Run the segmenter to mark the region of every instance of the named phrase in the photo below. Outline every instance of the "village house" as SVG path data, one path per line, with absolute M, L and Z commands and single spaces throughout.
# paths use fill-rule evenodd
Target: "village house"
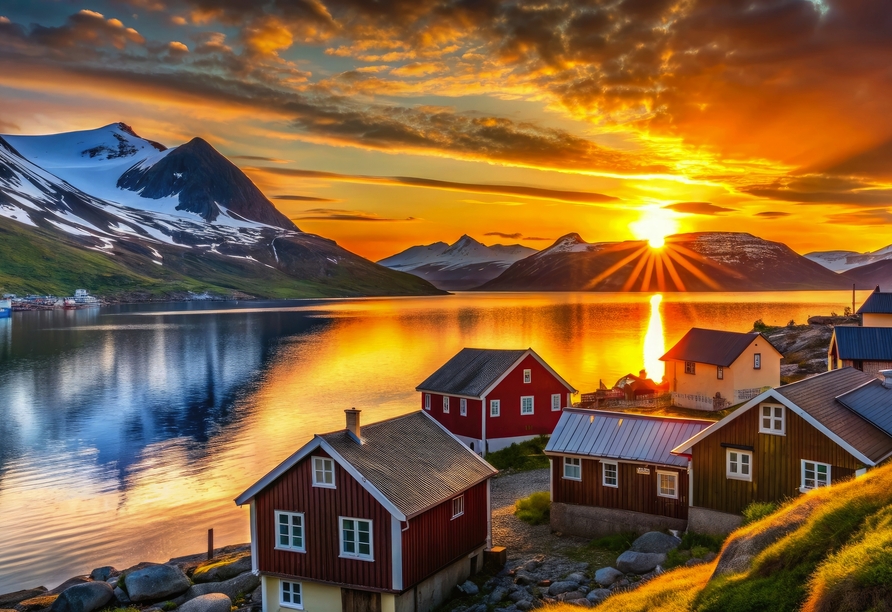
M 857 312 L 862 318 L 862 327 L 883 327 L 892 328 L 892 292 L 881 292 L 878 285 Z
M 554 531 L 586 537 L 594 537 L 619 532 L 673 529 L 684 530 L 688 524 L 689 484 L 687 474 L 687 459 L 670 453 L 673 448 L 710 426 L 713 421 L 650 416 L 582 409 L 565 409 L 545 450 L 551 465 L 551 526 Z
M 560 417 L 562 408 L 571 405 L 571 396 L 577 391 L 553 370 L 544 360 L 531 349 L 521 350 L 504 350 L 464 348 L 416 388 L 421 394 L 422 409 L 438 421 L 475 451 L 484 454 L 541 435 L 551 434 Z
M 883 370 L 892 368 L 892 293 L 882 293 L 878 285 L 857 312 L 862 318 L 862 326 L 839 326 L 834 328 L 828 349 L 828 369 L 833 370 L 845 367 L 851 367 L 872 374 L 876 374 Z
M 851 368 L 845 368 L 828 372 L 764 392 L 721 420 L 674 448 L 672 452 L 689 459 L 690 505 L 688 512 L 688 529 L 692 531 L 726 533 L 740 525 L 742 510 L 752 502 L 780 502 L 792 496 L 854 476 L 892 456 L 892 370 L 881 379 Z
M 458 584 L 483 567 L 482 552 L 491 545 L 490 477 L 497 471 L 427 414 L 418 412 L 361 427 L 359 410 L 347 410 L 347 429 L 316 436 L 235 500 L 239 507 L 249 503 L 253 568 L 261 577 L 263 612 L 302 610 L 314 612 L 425 612 L 439 606 Z
M 744 333 L 696 328 L 692 328 L 660 359 L 665 362 L 665 377 L 672 395 L 672 402 L 675 406 L 709 411 L 720 410 L 755 397 L 766 389 L 780 385 L 780 363 L 783 356 L 761 333 Z

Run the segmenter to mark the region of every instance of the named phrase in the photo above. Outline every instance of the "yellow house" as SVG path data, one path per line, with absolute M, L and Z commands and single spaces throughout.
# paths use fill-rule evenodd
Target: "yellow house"
M 713 411 L 752 399 L 767 389 L 780 386 L 780 363 L 783 356 L 761 333 L 743 333 L 697 328 L 693 328 L 660 359 L 665 362 L 665 376 L 670 386 L 674 406 Z
M 857 312 L 862 318 L 862 327 L 892 327 L 892 292 L 881 292 L 878 285 Z

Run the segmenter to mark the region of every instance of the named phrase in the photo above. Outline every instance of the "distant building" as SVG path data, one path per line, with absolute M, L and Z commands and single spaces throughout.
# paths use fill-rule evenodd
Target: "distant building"
M 878 285 L 857 312 L 862 318 L 862 326 L 839 326 L 834 328 L 828 351 L 828 369 L 833 370 L 845 367 L 852 367 L 867 373 L 876 374 L 883 370 L 892 368 L 892 293 L 882 293 Z
M 477 452 L 484 453 L 499 450 L 512 444 L 552 432 L 564 407 L 571 405 L 571 395 L 577 391 L 553 370 L 548 364 L 531 349 L 521 350 L 505 350 L 464 348 L 416 388 L 421 394 L 422 409 Z
M 418 612 L 435 609 L 458 585 L 483 567 L 482 552 L 491 544 L 490 479 L 497 471 L 427 414 L 418 412 L 361 427 L 359 410 L 347 410 L 347 429 L 316 436 L 236 499 L 238 505 L 250 504 L 252 557 L 255 572 L 261 576 L 263 612 L 287 612 L 294 609 L 321 612 Z
M 881 292 L 878 285 L 875 290 L 867 299 L 861 307 L 857 310 L 857 314 L 862 315 L 862 327 L 892 327 L 892 292 Z
M 665 378 L 672 393 L 673 404 L 682 407 L 704 410 L 720 410 L 755 397 L 766 389 L 780 385 L 780 362 L 783 356 L 761 333 L 745 333 L 693 328 L 660 359 L 665 362 Z

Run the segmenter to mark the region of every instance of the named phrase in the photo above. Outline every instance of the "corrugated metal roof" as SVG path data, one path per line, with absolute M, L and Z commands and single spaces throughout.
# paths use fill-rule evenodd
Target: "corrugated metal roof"
M 671 454 L 672 449 L 711 425 L 712 421 L 649 416 L 591 410 L 565 409 L 545 449 L 545 453 L 567 454 L 633 461 L 668 466 L 687 467 L 687 458 Z
M 871 314 L 892 314 L 892 293 L 886 292 L 873 291 L 867 299 L 857 311 L 858 314 L 866 313 Z
M 437 393 L 475 397 L 480 397 L 483 392 L 525 354 L 526 350 L 507 350 L 464 348 L 417 387 L 418 391 L 429 391 Z
M 880 380 L 875 379 L 854 390 L 839 396 L 835 399 L 845 406 L 888 434 L 892 437 L 892 389 L 885 387 Z
M 892 361 L 892 328 L 840 326 L 833 329 L 838 352 L 840 358 L 850 360 L 887 361 Z
M 498 471 L 476 456 L 469 448 L 446 431 L 431 418 L 418 411 L 407 415 L 360 427 L 363 444 L 359 445 L 345 429 L 320 436 L 354 467 L 408 518 L 450 498 L 494 474 Z
M 660 359 L 664 361 L 671 360 L 690 361 L 726 367 L 730 366 L 753 341 L 760 338 L 772 349 L 777 350 L 768 339 L 758 333 L 744 333 L 698 328 L 692 328 Z

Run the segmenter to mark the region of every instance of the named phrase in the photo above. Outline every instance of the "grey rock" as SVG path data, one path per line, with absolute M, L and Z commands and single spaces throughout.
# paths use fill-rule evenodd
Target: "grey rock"
M 704 562 L 709 563 L 713 561 L 717 558 L 717 553 L 710 551 L 703 557 Z
M 157 601 L 181 594 L 190 588 L 190 583 L 184 572 L 178 566 L 168 565 L 150 565 L 126 575 L 125 580 L 126 590 L 131 602 L 148 602 Z
M 584 595 L 585 595 L 591 590 L 586 586 L 579 586 L 577 590 Z
M 655 531 L 646 533 L 635 540 L 630 548 L 631 552 L 648 553 L 658 553 L 665 554 L 681 545 L 681 540 L 677 537 L 660 532 Z
M 578 582 L 570 581 L 559 581 L 551 584 L 548 589 L 549 595 L 555 596 L 576 590 L 579 585 Z
M 47 594 L 47 589 L 42 586 L 32 589 L 21 590 L 0 595 L 0 608 L 6 609 L 10 609 L 19 603 L 28 599 L 41 596 Z
M 73 586 L 63 591 L 50 607 L 51 612 L 91 612 L 103 608 L 114 599 L 114 589 L 105 582 L 98 581 Z
M 567 576 L 565 580 L 568 581 L 576 582 L 577 584 L 587 582 L 587 578 L 583 573 L 579 572 L 575 572 Z
M 232 600 L 236 600 L 238 593 L 247 593 L 257 589 L 260 584 L 260 578 L 252 573 L 248 572 L 226 581 L 198 584 L 192 586 L 181 596 L 172 601 L 179 606 L 186 602 L 201 596 L 214 593 L 227 595 Z
M 623 553 L 617 558 L 616 565 L 618 570 L 624 573 L 644 574 L 653 570 L 656 566 L 666 562 L 667 556 L 662 553 L 653 553 L 637 552 L 629 550 Z
M 557 596 L 558 601 L 563 601 L 565 602 L 585 598 L 585 594 L 575 589 L 574 591 L 563 593 Z
M 113 591 L 114 595 L 118 601 L 122 604 L 128 604 L 132 603 L 132 602 L 126 592 L 118 586 L 114 586 Z
M 507 589 L 500 587 L 496 587 L 488 597 L 488 602 L 491 604 L 497 604 L 505 598 L 507 594 Z
M 114 588 L 115 587 L 116 587 L 120 577 L 119 576 L 110 577 L 107 581 L 108 584 Z
M 51 590 L 46 593 L 48 595 L 56 594 L 60 594 L 64 591 L 73 586 L 80 584 L 84 584 L 91 581 L 85 576 L 79 576 L 68 579 L 64 582 L 58 586 Z
M 508 597 L 512 602 L 517 603 L 524 600 L 529 599 L 529 595 L 526 591 L 522 590 L 517 590 L 516 592 L 510 593 Z
M 594 604 L 599 603 L 603 601 L 612 594 L 612 591 L 608 589 L 594 589 L 587 594 L 587 599 Z
M 473 582 L 468 580 L 459 586 L 459 589 L 464 593 L 470 595 L 475 595 L 479 593 L 479 587 Z
M 482 604 L 478 604 L 475 608 L 473 608 L 468 612 L 487 612 L 488 608 L 486 604 L 484 603 L 480 603 Z
M 610 588 L 611 590 L 615 590 L 624 588 L 630 585 L 630 581 L 624 577 L 611 585 Z
M 256 603 L 258 604 L 262 603 L 262 586 L 259 586 L 251 593 L 250 598 L 252 603 Z
M 568 604 L 577 606 L 582 607 L 592 607 L 592 603 L 588 599 L 584 598 L 577 599 L 566 601 Z
M 537 559 L 531 559 L 523 564 L 522 569 L 528 572 L 533 572 L 541 566 L 541 561 Z
M 612 567 L 606 567 L 596 570 L 594 578 L 595 582 L 600 585 L 606 587 L 623 578 L 624 574 L 618 570 Z
M 520 570 L 516 572 L 514 583 L 522 586 L 533 584 L 539 581 L 536 577 L 525 570 Z
M 90 574 L 90 578 L 94 581 L 107 581 L 111 578 L 112 574 L 116 572 L 115 568 L 111 566 L 104 566 L 102 567 L 93 569 Z
M 691 558 L 686 561 L 685 564 L 686 567 L 691 567 L 699 565 L 704 564 L 706 563 L 704 559 L 700 558 Z
M 197 583 L 218 582 L 228 580 L 241 574 L 252 570 L 252 559 L 250 554 L 248 554 L 228 561 L 218 562 L 212 562 L 203 566 L 198 566 L 192 576 L 193 582 Z
M 181 612 L 230 612 L 232 605 L 232 601 L 229 596 L 221 593 L 210 593 L 195 598 L 185 603 L 177 609 Z
M 526 612 L 532 609 L 534 605 L 533 601 L 529 599 L 520 601 L 515 604 L 518 610 Z

